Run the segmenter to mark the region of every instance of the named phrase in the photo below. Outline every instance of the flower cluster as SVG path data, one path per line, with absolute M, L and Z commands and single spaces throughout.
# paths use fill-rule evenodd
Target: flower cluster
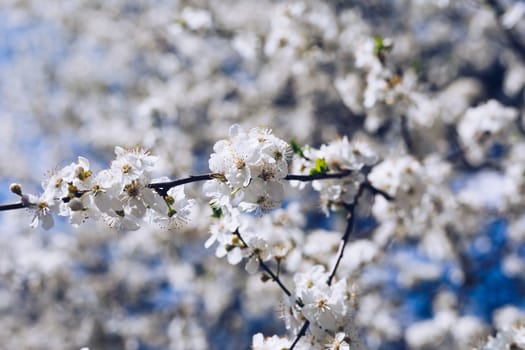
M 158 160 L 122 148 L 111 166 L 99 173 L 84 157 L 46 179 L 42 195 L 31 195 L 29 189 L 15 184 L 11 190 L 22 198 L 18 203 L 1 205 L 2 210 L 25 209 L 2 217 L 0 269 L 0 337 L 2 349 L 143 348 L 201 349 L 250 347 L 243 342 L 257 329 L 253 349 L 359 349 L 349 329 L 338 327 L 346 305 L 341 278 L 356 284 L 362 290 L 356 317 L 342 317 L 366 331 L 364 340 L 368 349 L 464 350 L 497 326 L 497 307 L 523 304 L 520 289 L 525 279 L 525 128 L 523 124 L 525 76 L 525 6 L 522 2 L 505 0 L 467 2 L 446 0 L 338 1 L 294 0 L 266 1 L 143 1 L 111 0 L 72 1 L 4 0 L 1 12 L 0 74 L 7 83 L 0 90 L 0 135 L 7 146 L 0 148 L 0 172 L 3 178 L 29 182 L 47 166 L 69 156 L 71 150 L 86 144 L 98 154 L 118 144 L 138 144 L 155 150 Z M 293 161 L 274 148 L 290 149 L 262 128 L 250 130 L 234 126 L 228 139 L 217 142 L 209 173 L 176 180 L 153 179 L 153 164 L 158 174 L 187 174 L 209 160 L 207 149 L 232 123 L 273 126 L 281 139 L 312 143 L 315 148 L 291 145 L 297 155 Z M 51 227 L 59 214 L 76 224 L 95 218 L 95 225 L 80 225 L 72 236 L 65 225 L 52 235 L 29 234 L 20 222 L 25 211 L 33 213 L 33 226 Z M 300 319 L 284 334 L 270 315 L 284 293 L 292 295 L 285 309 Z M 513 329 L 489 340 L 488 349 L 525 347 Z M 299 187 L 311 181 L 313 190 L 283 194 L 282 180 L 296 180 Z M 181 184 L 206 180 L 205 194 L 191 186 L 195 206 L 187 199 Z M 116 228 L 142 228 L 122 236 L 97 227 L 104 222 Z M 327 274 L 309 270 L 312 265 L 326 266 L 335 284 L 326 283 Z M 294 282 L 310 272 L 313 280 L 311 288 Z M 174 235 L 163 228 L 177 226 L 188 218 L 193 219 Z M 319 217 L 316 193 L 328 218 Z M 227 262 L 243 266 L 250 274 L 241 273 Z M 443 292 L 455 297 L 455 304 L 440 296 Z M 205 242 L 220 259 L 201 248 Z M 358 134 L 374 145 L 372 152 Z M 159 225 L 142 225 L 143 218 Z M 252 215 L 272 208 L 268 215 Z
M 295 270 L 300 258 L 300 254 L 296 247 L 303 243 L 304 237 L 300 229 L 304 224 L 304 218 L 297 205 L 290 204 L 286 209 L 279 209 L 261 218 L 241 214 L 238 209 L 234 208 L 220 215 L 210 226 L 211 235 L 204 245 L 208 248 L 217 242 L 216 257 L 227 257 L 229 263 L 235 265 L 246 259 L 246 269 L 250 274 L 258 271 L 260 261 L 268 261 L 274 259 L 290 270 Z
M 352 72 L 335 80 L 335 86 L 345 105 L 355 113 L 361 114 L 366 111 L 367 115 L 365 122 L 365 128 L 369 131 L 374 132 L 378 130 L 391 112 L 385 113 L 383 107 L 388 106 L 390 110 L 395 104 L 410 102 L 407 109 L 411 118 L 410 108 L 420 108 L 427 101 L 423 95 L 414 91 L 416 79 L 412 71 L 408 71 L 404 74 L 399 73 L 395 68 L 388 65 L 387 59 L 394 45 L 392 39 L 379 36 L 372 37 L 359 32 L 350 44 L 354 50 L 355 69 L 360 73 Z M 416 119 L 421 119 L 421 116 L 416 116 Z
M 387 193 L 391 196 L 397 198 L 396 204 L 407 213 L 418 204 L 426 186 L 423 169 L 418 160 L 411 156 L 402 156 L 400 157 L 393 157 L 386 160 L 374 167 L 368 177 L 371 183 L 377 188 Z
M 431 256 L 448 257 L 452 255 L 446 233 L 452 226 L 464 230 L 467 222 L 458 222 L 456 218 L 459 211 L 458 199 L 454 196 L 450 189 L 441 185 L 449 178 L 451 170 L 449 165 L 438 157 L 430 156 L 421 161 L 412 156 L 405 155 L 386 159 L 374 167 L 368 175 L 368 179 L 374 187 L 387 193 L 396 199 L 395 201 L 388 201 L 377 195 L 372 205 L 372 213 L 380 223 L 374 239 L 384 245 L 394 235 L 406 237 L 425 237 L 422 241 L 422 249 L 428 251 Z M 441 251 L 435 248 L 436 242 L 440 242 Z
M 366 141 L 358 140 L 350 142 L 346 136 L 328 144 L 324 144 L 318 149 L 307 146 L 302 149 L 296 146 L 296 157 L 293 158 L 292 169 L 297 173 L 317 176 L 332 173 L 342 175 L 339 177 L 320 180 L 313 180 L 312 185 L 313 189 L 320 192 L 321 207 L 328 217 L 329 211 L 342 205 L 353 203 L 356 195 L 361 184 L 365 181 L 365 177 L 361 171 L 365 166 L 370 166 L 374 164 L 378 161 L 378 156 Z M 292 181 L 292 185 L 303 187 L 305 184 L 297 181 Z
M 308 349 L 323 349 L 330 348 L 331 344 L 339 343 L 340 348 L 363 349 L 363 345 L 354 319 L 357 305 L 357 297 L 355 288 L 344 278 L 332 285 L 328 284 L 329 273 L 325 272 L 324 267 L 316 265 L 306 272 L 295 274 L 294 279 L 296 289 L 294 294 L 284 302 L 283 313 L 287 328 L 298 334 L 305 321 L 310 323 L 309 334 L 301 340 L 301 348 Z
M 149 187 L 150 182 L 160 180 L 152 180 L 152 174 L 157 158 L 142 148 L 125 149 L 117 146 L 115 150 L 116 159 L 112 161 L 109 169 L 105 169 L 95 174 L 91 171 L 89 160 L 83 157 L 78 157 L 78 162 L 70 164 L 52 174 L 49 178 L 42 182 L 43 192 L 39 196 L 23 193 L 20 185 L 14 183 L 11 187 L 11 191 L 21 196 L 22 204 L 33 212 L 32 228 L 40 224 L 46 230 L 51 228 L 54 223 L 53 214 L 68 217 L 71 223 L 75 225 L 81 224 L 88 219 L 103 220 L 108 226 L 125 230 L 135 230 L 140 227 L 139 221 L 143 219 L 152 222 L 157 222 L 165 227 L 174 227 L 189 215 L 189 209 L 194 202 L 186 199 L 182 187 L 172 188 L 163 196 L 159 195 L 155 190 Z
M 510 142 L 511 131 L 514 130 L 510 127 L 519 114 L 516 109 L 504 106 L 496 100 L 490 100 L 480 105 L 468 109 L 458 124 L 458 132 L 464 147 L 466 148 L 467 154 L 470 160 L 476 163 L 480 163 L 486 156 L 488 151 L 496 144 L 506 144 Z
M 290 147 L 286 142 L 273 135 L 270 129 L 262 128 L 253 128 L 246 132 L 238 125 L 233 125 L 230 129 L 229 138 L 218 141 L 214 146 L 214 151 L 209 160 L 209 166 L 215 178 L 205 184 L 204 193 L 211 198 L 212 205 L 223 210 L 232 207 L 238 207 L 244 211 L 266 211 L 280 206 L 283 195 L 283 185 L 282 181 L 288 173 L 288 163 L 290 152 Z

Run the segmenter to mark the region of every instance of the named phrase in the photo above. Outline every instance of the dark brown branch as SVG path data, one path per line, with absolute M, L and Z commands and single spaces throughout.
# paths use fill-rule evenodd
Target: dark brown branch
M 279 277 L 275 274 L 273 272 L 259 257 L 259 262 L 261 267 L 263 268 L 265 272 L 269 274 L 273 281 L 277 283 L 279 286 L 288 297 L 292 297 L 292 294 L 288 289 L 282 282 Z M 299 305 L 302 306 L 304 305 Z
M 287 287 L 283 284 L 281 280 L 262 260 L 259 255 L 259 263 L 265 272 L 269 274 L 273 281 L 277 283 L 281 289 L 289 297 L 293 296 Z M 307 319 L 296 336 L 295 340 L 289 349 L 292 350 L 296 345 L 301 338 L 305 335 L 310 323 Z M 234 233 L 245 247 L 248 248 L 248 246 L 246 242 L 243 238 L 237 229 Z M 304 305 L 301 300 L 297 299 L 295 302 L 299 307 L 303 307 Z
M 347 217 L 347 225 L 344 233 L 339 245 L 338 249 L 337 258 L 335 263 L 328 277 L 326 282 L 329 286 L 331 285 L 343 256 L 345 248 L 349 240 L 349 238 L 353 230 L 355 214 L 355 208 L 357 205 L 359 199 L 363 193 L 365 189 L 364 183 L 363 185 L 361 185 L 355 198 L 353 203 L 346 206 L 348 212 Z
M 223 174 L 213 173 L 205 173 L 207 174 L 195 175 L 191 175 L 187 177 L 165 182 L 153 183 L 147 185 L 147 187 L 154 189 L 159 195 L 164 197 L 171 188 L 190 183 L 216 179 L 224 179 Z M 351 174 L 352 170 L 344 170 L 338 173 L 331 173 L 316 175 L 298 175 L 290 174 L 285 177 L 284 180 L 309 181 L 334 178 L 342 178 Z M 0 211 L 6 210 L 19 209 L 28 206 L 21 203 L 16 203 L 14 204 L 0 205 Z M 65 197 L 61 200 L 66 203 L 71 199 L 69 197 Z M 88 191 L 83 191 L 78 197 L 79 197 Z
M 153 183 L 148 185 L 148 187 L 154 189 L 159 195 L 163 196 L 167 195 L 167 191 L 171 188 L 190 183 L 209 180 L 220 177 L 220 174 L 210 173 L 199 175 L 191 175 L 188 177 L 175 180 L 167 182 Z
M 386 199 L 386 200 L 390 201 L 394 200 L 394 197 L 393 197 L 389 194 L 386 192 L 375 187 L 370 183 L 367 181 L 360 185 L 365 189 L 366 189 L 373 193 L 372 194 L 376 195 L 376 194 L 380 195 Z
M 345 206 L 348 212 L 347 221 L 347 225 L 344 233 L 339 245 L 338 249 L 337 258 L 335 263 L 326 281 L 327 285 L 331 285 L 343 256 L 345 248 L 349 240 L 349 238 L 353 230 L 355 215 L 355 209 L 358 203 L 359 198 L 361 197 L 365 189 L 371 190 L 372 192 L 380 194 L 385 196 L 385 198 L 389 200 L 393 199 L 391 196 L 382 191 L 377 189 L 371 185 L 368 181 L 365 181 L 360 187 L 356 196 L 353 203 L 349 204 Z M 309 327 L 310 323 L 307 319 L 303 325 L 301 329 L 297 335 L 290 349 L 292 350 L 299 341 L 306 333 L 306 332 Z
M 347 224 L 346 229 L 342 238 L 339 244 L 337 256 L 337 259 L 334 265 L 326 282 L 329 285 L 331 285 L 334 278 L 339 265 L 342 259 L 344 252 L 346 246 L 351 233 L 353 231 L 353 227 L 355 214 L 354 215 L 355 203 L 349 206 L 351 208 L 348 214 L 347 220 Z
M 268 273 L 274 282 L 276 282 L 283 291 L 288 297 L 292 297 L 292 294 L 289 290 L 283 283 L 281 280 L 260 258 L 260 256 L 258 256 L 260 266 L 264 269 L 266 273 Z M 249 247 L 245 240 L 243 238 L 238 230 L 237 229 L 234 233 L 239 239 L 243 245 L 243 246 L 247 248 Z M 301 301 L 297 301 L 298 306 L 304 306 L 299 302 Z
M 215 173 L 206 173 L 208 174 L 196 175 L 191 175 L 188 177 L 166 182 L 154 183 L 148 185 L 148 187 L 154 189 L 159 195 L 164 196 L 166 195 L 168 190 L 174 187 L 190 183 L 209 180 L 216 179 L 220 179 L 225 177 L 221 174 Z M 347 176 L 351 174 L 352 170 L 344 170 L 337 173 L 330 173 L 315 175 L 299 175 L 289 174 L 283 179 L 287 180 L 306 181 L 310 181 L 323 179 L 338 178 L 342 178 Z
M 4 211 L 16 209 L 19 209 L 27 207 L 27 205 L 21 202 L 19 203 L 17 203 L 0 205 L 0 211 Z
M 323 179 L 338 178 L 342 178 L 347 176 L 351 174 L 353 170 L 343 170 L 343 171 L 336 173 L 330 173 L 314 175 L 298 175 L 290 174 L 288 175 L 283 179 L 288 180 L 305 181 L 303 182 L 310 181 Z
M 293 350 L 294 348 L 302 337 L 307 334 L 306 333 L 306 332 L 309 327 L 310 323 L 310 321 L 306 320 L 298 333 L 294 341 L 290 347 L 289 350 Z

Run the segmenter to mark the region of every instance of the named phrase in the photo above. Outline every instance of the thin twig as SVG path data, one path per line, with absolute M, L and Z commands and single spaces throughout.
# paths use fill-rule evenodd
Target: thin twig
M 344 233 L 339 245 L 338 249 L 337 258 L 335 263 L 333 267 L 326 282 L 329 286 L 331 285 L 343 256 L 345 248 L 349 240 L 349 238 L 353 230 L 355 214 L 355 209 L 357 205 L 359 199 L 363 193 L 365 189 L 364 183 L 360 187 L 354 201 L 346 206 L 348 212 L 347 217 L 347 225 Z
M 282 282 L 278 276 L 272 272 L 270 268 L 260 259 L 259 260 L 260 266 L 268 273 L 274 282 L 276 282 L 283 291 L 288 297 L 292 297 L 292 294 L 289 290 Z
M 290 347 L 289 350 L 293 350 L 294 348 L 302 337 L 306 334 L 307 329 L 309 328 L 310 322 L 309 320 L 306 320 L 298 333 L 294 341 Z
M 166 182 L 153 183 L 148 185 L 148 187 L 154 189 L 159 195 L 163 196 L 167 195 L 168 190 L 175 187 L 189 183 L 210 180 L 217 178 L 221 176 L 220 174 L 210 173 L 205 174 L 197 175 L 191 175 L 188 177 Z
M 153 183 L 148 185 L 148 187 L 154 189 L 158 193 L 163 196 L 167 195 L 167 191 L 171 188 L 189 183 L 209 180 L 216 179 L 220 179 L 224 178 L 224 175 L 216 173 L 206 173 L 208 174 L 195 175 L 191 175 L 188 177 L 170 181 L 166 182 Z M 337 173 L 331 173 L 311 175 L 299 175 L 289 174 L 283 179 L 287 180 L 306 181 L 310 181 L 324 179 L 337 178 L 341 178 L 350 175 L 352 171 L 350 170 L 344 170 Z
M 372 192 L 372 194 L 377 194 L 383 196 L 386 200 L 390 201 L 394 200 L 394 197 L 393 197 L 389 194 L 388 193 L 373 186 L 370 182 L 366 181 L 360 185 L 365 189 L 366 189 Z
M 259 255 L 258 259 L 260 266 L 268 273 L 274 282 L 276 282 L 283 291 L 288 297 L 292 296 L 292 294 L 290 291 L 284 284 L 281 280 L 262 260 Z M 237 229 L 234 233 L 239 239 L 243 245 L 244 247 L 248 248 L 248 244 L 246 242 L 243 238 L 238 230 Z M 304 306 L 298 300 L 297 303 L 300 306 Z
M 0 211 L 4 211 L 16 209 L 19 209 L 27 207 L 27 205 L 21 202 L 19 203 L 17 203 L 0 205 Z
M 360 186 L 360 187 L 356 196 L 353 203 L 345 206 L 348 211 L 347 224 L 345 231 L 339 245 L 338 249 L 337 258 L 335 263 L 331 270 L 326 282 L 329 286 L 331 285 L 343 256 L 345 248 L 349 240 L 349 238 L 353 230 L 355 214 L 355 207 L 357 206 L 358 200 L 363 193 L 365 189 L 376 189 L 366 181 Z M 308 328 L 309 328 L 310 323 L 307 319 L 303 325 L 301 329 L 297 335 L 290 349 L 292 350 L 301 338 L 305 335 Z
M 351 233 L 353 230 L 353 226 L 355 214 L 354 215 L 355 204 L 350 205 L 350 210 L 347 217 L 347 225 L 343 236 L 339 244 L 337 256 L 337 259 L 327 279 L 326 283 L 330 286 L 332 282 L 344 253 L 344 251 Z
M 355 209 L 358 203 L 359 198 L 361 197 L 365 190 L 369 190 L 375 194 L 379 194 L 383 196 L 388 200 L 393 200 L 394 198 L 385 192 L 374 187 L 367 180 L 360 185 L 360 187 L 352 204 L 344 205 L 348 212 L 346 229 L 340 242 L 338 249 L 336 262 L 332 268 L 326 282 L 329 286 L 331 285 L 344 254 L 344 251 L 349 240 L 350 236 L 353 231 L 355 216 Z M 309 328 L 310 322 L 306 320 L 290 348 L 292 350 L 299 341 L 306 333 L 307 329 Z
M 353 172 L 350 170 L 343 170 L 343 171 L 336 173 L 330 173 L 311 175 L 297 175 L 291 174 L 287 175 L 284 179 L 286 180 L 305 181 L 303 182 L 323 179 L 338 178 L 342 178 L 347 176 L 351 174 Z
M 223 179 L 224 175 L 216 173 L 205 173 L 207 174 L 191 175 L 187 177 L 169 181 L 148 184 L 147 187 L 153 189 L 161 196 L 166 196 L 169 189 L 186 184 L 190 183 L 216 179 Z M 330 173 L 314 175 L 300 175 L 290 174 L 285 177 L 284 180 L 309 181 L 334 178 L 342 178 L 351 174 L 352 170 L 344 170 L 337 173 Z M 0 211 L 24 208 L 28 206 L 21 203 L 16 203 L 14 204 L 10 204 L 0 205 Z M 69 197 L 65 197 L 61 200 L 66 203 L 71 199 Z M 83 194 L 90 191 L 84 191 Z

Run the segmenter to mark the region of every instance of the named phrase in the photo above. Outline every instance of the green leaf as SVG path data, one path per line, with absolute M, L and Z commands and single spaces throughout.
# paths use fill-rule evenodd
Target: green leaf
M 384 51 L 385 47 L 383 37 L 379 35 L 375 35 L 377 36 L 374 36 L 374 54 L 377 56 Z
M 216 218 L 221 218 L 223 214 L 222 209 L 219 207 L 217 207 L 210 203 L 211 209 L 212 209 L 212 213 L 211 217 Z
M 390 39 L 386 39 L 379 35 L 375 35 L 377 36 L 374 36 L 374 55 L 380 60 L 382 64 L 385 64 L 385 61 L 388 53 L 392 48 L 392 43 Z
M 310 170 L 310 175 L 321 175 L 326 174 L 329 170 L 329 168 L 324 158 L 317 158 L 315 163 L 315 167 L 311 169 Z
M 292 148 L 293 152 L 303 158 L 306 158 L 301 147 L 299 145 L 296 140 L 292 139 L 290 143 Z

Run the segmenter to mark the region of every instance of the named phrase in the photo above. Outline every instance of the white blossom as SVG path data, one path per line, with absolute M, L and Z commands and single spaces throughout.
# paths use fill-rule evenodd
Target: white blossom
M 56 212 L 56 200 L 48 195 L 39 197 L 32 195 L 22 195 L 22 201 L 29 209 L 33 214 L 33 218 L 31 222 L 30 226 L 34 228 L 41 224 L 44 229 L 48 230 L 53 227 L 54 224 L 53 213 Z
M 504 106 L 496 100 L 490 100 L 476 107 L 472 107 L 467 110 L 458 125 L 458 133 L 465 148 L 468 156 L 474 162 L 479 163 L 483 158 L 488 149 L 497 141 L 504 143 L 508 142 L 511 135 L 512 128 L 510 128 L 511 124 L 516 119 L 518 114 L 516 110 L 512 108 Z
M 188 223 L 192 208 L 196 205 L 195 200 L 186 198 L 184 187 L 181 186 L 177 187 L 173 187 L 167 191 L 167 195 L 163 198 L 153 193 L 152 202 L 149 203 L 150 207 L 155 210 L 151 211 L 152 217 L 152 221 L 158 224 L 161 228 L 170 229 L 178 229 L 183 225 Z
M 214 146 L 214 153 L 210 156 L 209 165 L 212 172 L 218 176 L 215 180 L 211 180 L 206 186 L 205 192 L 211 197 L 214 204 L 220 206 L 231 204 L 240 208 L 245 211 L 266 211 L 278 207 L 282 198 L 282 181 L 288 173 L 288 160 L 290 151 L 287 143 L 272 135 L 270 129 L 254 128 L 246 132 L 237 124 L 230 128 L 230 139 L 218 141 Z
M 355 310 L 355 304 L 354 294 L 346 279 L 342 279 L 328 286 L 328 274 L 322 266 L 316 265 L 306 272 L 294 274 L 295 293 L 286 304 L 289 311 L 284 314 L 287 327 L 297 331 L 304 320 L 308 320 L 310 324 L 310 330 L 314 343 L 326 345 L 335 342 L 333 338 L 328 337 L 327 334 L 345 333 L 348 337 L 350 345 L 360 349 L 363 345 L 354 322 Z M 341 344 L 346 336 L 336 336 Z M 295 298 L 300 301 L 301 306 L 295 305 Z
M 244 249 L 243 254 L 248 260 L 245 267 L 249 273 L 256 273 L 259 267 L 260 261 L 266 261 L 270 259 L 271 255 L 268 244 L 265 240 L 257 237 L 251 237 L 248 243 L 248 249 Z

